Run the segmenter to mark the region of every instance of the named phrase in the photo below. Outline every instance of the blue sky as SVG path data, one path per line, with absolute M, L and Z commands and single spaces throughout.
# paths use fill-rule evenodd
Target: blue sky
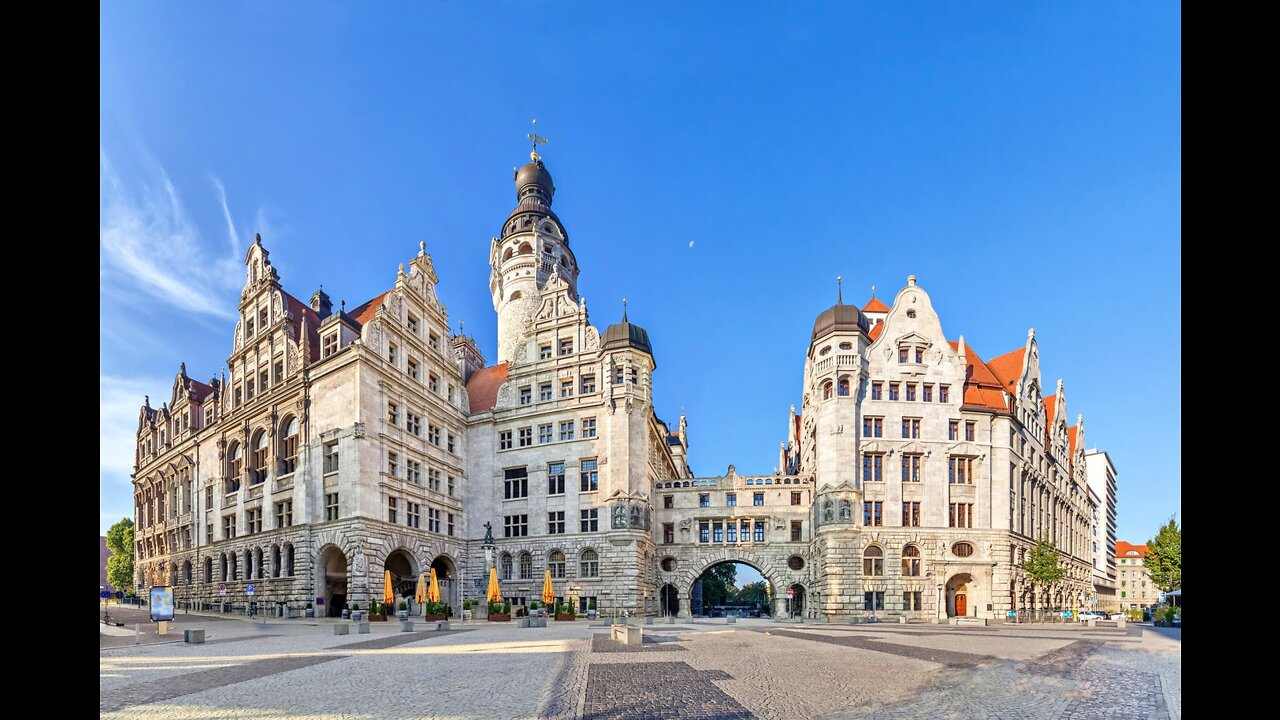
M 129 475 L 138 408 L 145 393 L 156 406 L 167 398 L 180 361 L 202 381 L 220 371 L 229 352 L 244 251 L 259 231 L 287 290 L 304 299 L 320 285 L 353 307 L 386 289 L 423 240 L 433 256 L 450 314 L 494 357 L 496 325 L 487 284 L 487 245 L 515 202 L 510 169 L 527 160 L 529 120 L 551 141 L 543 154 L 559 189 L 554 206 L 569 229 L 593 323 L 602 328 L 619 317 L 622 297 L 654 341 L 657 414 L 670 422 L 687 410 L 695 473 L 771 472 L 790 405 L 799 401 L 803 360 L 814 316 L 835 301 L 834 275 L 844 275 L 845 299 L 862 303 L 874 283 L 888 302 L 912 272 L 931 295 L 949 338 L 961 335 L 986 360 L 1022 345 L 1028 326 L 1037 328 L 1046 386 L 1064 377 L 1070 418 L 1084 413 L 1089 445 L 1107 449 L 1118 468 L 1120 539 L 1143 542 L 1181 505 L 1181 229 L 1180 6 L 1168 3 L 830 3 L 784 6 L 773 3 L 657 3 L 625 8 L 609 3 L 102 3 L 100 137 L 101 529 L 130 512 Z

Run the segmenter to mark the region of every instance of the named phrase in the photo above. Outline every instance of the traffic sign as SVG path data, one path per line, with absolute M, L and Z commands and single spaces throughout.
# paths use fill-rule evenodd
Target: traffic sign
M 218 587 L 218 591 L 219 595 L 225 595 L 227 591 L 225 583 L 219 583 Z
M 104 590 L 100 592 L 101 599 L 105 600 L 110 598 L 111 596 L 111 592 L 109 591 Z
M 1098 600 L 1096 597 L 1092 598 L 1091 599 L 1091 605 L 1095 606 L 1098 604 Z
M 1164 603 L 1166 600 L 1167 595 L 1166 591 L 1160 591 L 1158 595 L 1159 602 Z
M 246 587 L 247 595 L 253 595 L 255 587 L 253 583 L 249 583 Z

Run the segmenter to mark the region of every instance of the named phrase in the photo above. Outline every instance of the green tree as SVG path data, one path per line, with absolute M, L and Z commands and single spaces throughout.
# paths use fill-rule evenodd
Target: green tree
M 106 536 L 106 543 L 108 548 L 112 553 L 107 562 L 108 582 L 117 589 L 128 591 L 134 587 L 134 522 L 128 518 L 123 518 L 110 528 Z
M 729 604 L 735 595 L 736 567 L 735 563 L 722 563 L 706 570 L 702 576 L 702 605 L 705 612 L 714 606 Z
M 1167 524 L 1161 527 L 1154 538 L 1147 541 L 1147 552 L 1144 558 L 1144 566 L 1155 584 L 1160 590 L 1171 591 L 1181 588 L 1181 556 L 1180 552 L 1181 530 L 1175 518 L 1171 517 Z
M 754 604 L 763 606 L 767 602 L 764 581 L 749 583 L 740 588 L 736 594 L 736 604 Z
M 1042 539 L 1032 548 L 1023 564 L 1023 569 L 1035 584 L 1040 587 L 1047 587 L 1061 580 L 1065 573 L 1059 561 L 1059 552 L 1055 544 L 1050 541 Z

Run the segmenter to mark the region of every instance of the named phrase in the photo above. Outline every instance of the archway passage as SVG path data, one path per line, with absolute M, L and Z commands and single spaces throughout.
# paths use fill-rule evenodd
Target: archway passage
M 789 614 L 792 617 L 802 617 L 804 612 L 806 599 L 805 594 L 805 588 L 801 585 L 797 583 L 788 588 L 789 592 L 788 596 Z
M 663 616 L 674 616 L 679 614 L 679 593 L 676 587 L 669 583 L 662 586 L 659 596 L 660 608 L 660 614 Z
M 406 550 L 396 549 L 389 554 L 384 564 L 384 570 L 390 572 L 393 591 L 396 597 L 412 599 L 416 590 L 417 574 L 415 570 L 416 563 Z
M 976 614 L 976 604 L 971 596 L 971 585 L 974 578 L 968 573 L 959 573 L 948 580 L 946 587 L 947 612 L 948 617 L 967 616 L 972 616 Z
M 691 614 L 712 617 L 746 617 L 770 614 L 771 587 L 758 569 L 746 563 L 733 561 L 726 561 L 711 565 L 695 580 L 690 589 L 689 607 Z
M 440 590 L 441 601 L 449 606 L 451 613 L 457 615 L 461 605 L 457 596 L 458 588 L 454 562 L 448 556 L 440 555 L 433 560 L 430 567 L 435 570 Z
M 330 617 L 340 617 L 342 609 L 346 607 L 347 587 L 348 578 L 347 559 L 343 552 L 337 547 L 331 546 L 323 550 L 318 564 L 323 574 L 321 586 L 323 590 L 323 597 L 326 608 L 326 614 Z

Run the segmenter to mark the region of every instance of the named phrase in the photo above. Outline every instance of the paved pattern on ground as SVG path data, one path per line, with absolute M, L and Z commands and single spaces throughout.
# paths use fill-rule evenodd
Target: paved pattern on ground
M 748 720 L 754 715 L 711 681 L 731 679 L 722 671 L 697 671 L 684 662 L 653 662 L 649 663 L 592 665 L 589 671 L 583 720 L 609 720 L 629 718 L 714 718 L 718 720 Z
M 881 640 L 846 636 L 834 636 L 784 630 L 772 630 L 771 634 L 780 636 L 839 645 L 934 662 L 957 668 L 972 667 L 992 659 L 993 656 L 931 648 L 926 648 L 885 642 Z
M 164 701 L 205 690 L 290 671 L 339 659 L 343 656 L 334 655 L 325 657 L 312 656 L 276 658 L 185 674 L 180 684 L 167 679 L 160 679 L 133 685 L 126 689 L 121 689 L 100 695 L 100 711 L 105 713 L 134 705 L 142 705 Z
M 596 653 L 628 653 L 674 651 L 686 651 L 686 648 L 676 644 L 675 638 L 660 638 L 647 635 L 643 637 L 643 645 L 631 645 L 615 640 L 603 633 L 599 633 L 592 637 L 591 652 Z

